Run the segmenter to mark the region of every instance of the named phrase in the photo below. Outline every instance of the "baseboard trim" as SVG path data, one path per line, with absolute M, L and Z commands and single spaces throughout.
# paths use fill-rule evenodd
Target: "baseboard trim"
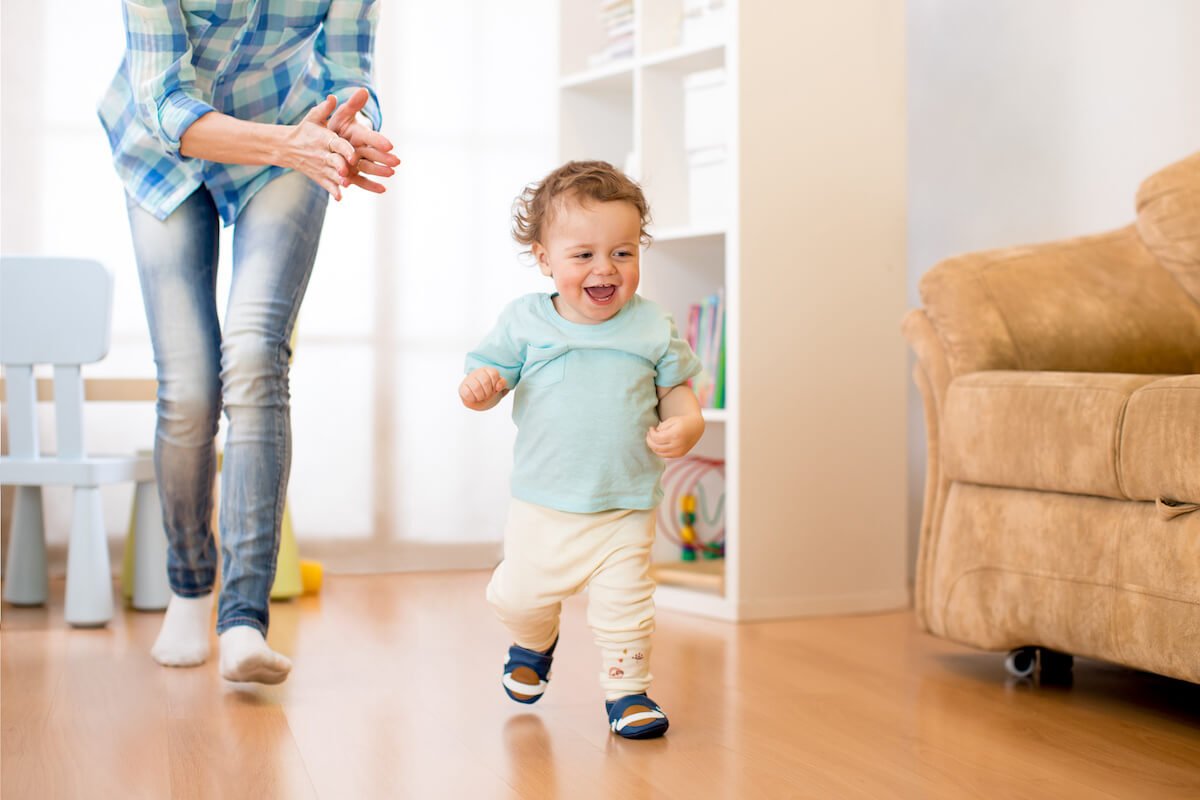
M 327 539 L 315 541 L 300 541 L 298 545 L 300 558 L 322 562 L 324 572 L 332 574 L 361 574 L 427 571 L 450 571 L 494 568 L 502 559 L 502 544 L 498 542 L 443 543 L 427 541 L 399 541 L 380 544 L 357 541 L 342 542 Z M 65 579 L 68 553 L 66 543 L 48 543 L 46 550 L 47 568 L 50 579 Z M 125 538 L 108 539 L 110 563 L 113 576 L 119 578 L 124 556 Z
M 448 543 L 428 541 L 401 540 L 380 544 L 373 543 L 369 545 L 357 543 L 352 546 L 326 541 L 299 543 L 301 559 L 321 561 L 325 571 L 334 574 L 358 574 L 469 570 L 494 568 L 502 558 L 502 543 L 497 541 Z
M 791 617 L 824 616 L 877 613 L 904 610 L 911 607 L 912 595 L 909 587 L 896 587 L 895 589 L 878 591 L 816 596 L 803 596 L 762 600 L 744 600 L 737 604 L 737 617 L 739 621 L 756 621 Z

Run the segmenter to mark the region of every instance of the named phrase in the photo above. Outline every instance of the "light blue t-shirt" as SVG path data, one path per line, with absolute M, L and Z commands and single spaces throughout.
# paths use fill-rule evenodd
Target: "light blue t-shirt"
M 562 511 L 588 513 L 620 508 L 654 509 L 662 499 L 661 477 L 665 464 L 644 442 L 649 429 L 659 423 L 656 386 L 676 387 L 701 371 L 701 362 L 680 335 L 670 314 L 657 304 L 636 295 L 611 319 L 595 325 L 573 323 L 561 317 L 553 306 L 552 295 L 537 293 L 518 298 L 504 309 L 494 329 L 466 359 L 466 372 L 482 367 L 495 367 L 514 393 L 513 418 L 518 427 L 511 484 L 514 498 Z

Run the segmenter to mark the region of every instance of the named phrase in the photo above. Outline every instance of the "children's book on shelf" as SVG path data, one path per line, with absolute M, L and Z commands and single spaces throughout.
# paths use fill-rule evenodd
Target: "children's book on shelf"
M 589 66 L 595 68 L 610 62 L 633 56 L 634 49 L 634 9 L 633 0 L 609 0 L 600 8 L 600 18 L 606 33 L 606 45 L 601 51 L 592 55 L 589 59 Z
M 699 303 L 690 306 L 686 337 L 690 345 L 702 362 L 703 371 L 689 382 L 695 392 L 702 407 L 721 409 L 725 407 L 725 316 L 724 293 L 722 288 Z

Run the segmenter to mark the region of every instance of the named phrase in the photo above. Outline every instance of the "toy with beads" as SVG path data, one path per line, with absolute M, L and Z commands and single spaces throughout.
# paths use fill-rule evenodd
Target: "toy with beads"
M 659 527 L 665 536 L 679 545 L 682 560 L 693 561 L 699 556 L 706 559 L 721 558 L 724 553 L 724 536 L 723 513 L 725 496 L 723 490 L 724 460 L 695 456 L 688 456 L 669 463 L 663 477 L 665 500 L 660 506 Z M 706 484 L 711 488 L 716 484 L 722 488 L 710 517 Z

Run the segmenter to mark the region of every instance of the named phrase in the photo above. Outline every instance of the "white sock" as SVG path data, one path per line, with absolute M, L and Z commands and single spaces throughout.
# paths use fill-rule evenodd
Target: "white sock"
M 164 666 L 183 667 L 200 665 L 206 661 L 210 651 L 209 633 L 212 627 L 213 592 L 197 597 L 182 597 L 172 593 L 159 634 L 151 650 L 151 654 L 155 661 Z
M 292 666 L 288 658 L 270 649 L 261 633 L 254 627 L 239 625 L 220 633 L 220 674 L 228 681 L 280 684 L 287 676 Z

